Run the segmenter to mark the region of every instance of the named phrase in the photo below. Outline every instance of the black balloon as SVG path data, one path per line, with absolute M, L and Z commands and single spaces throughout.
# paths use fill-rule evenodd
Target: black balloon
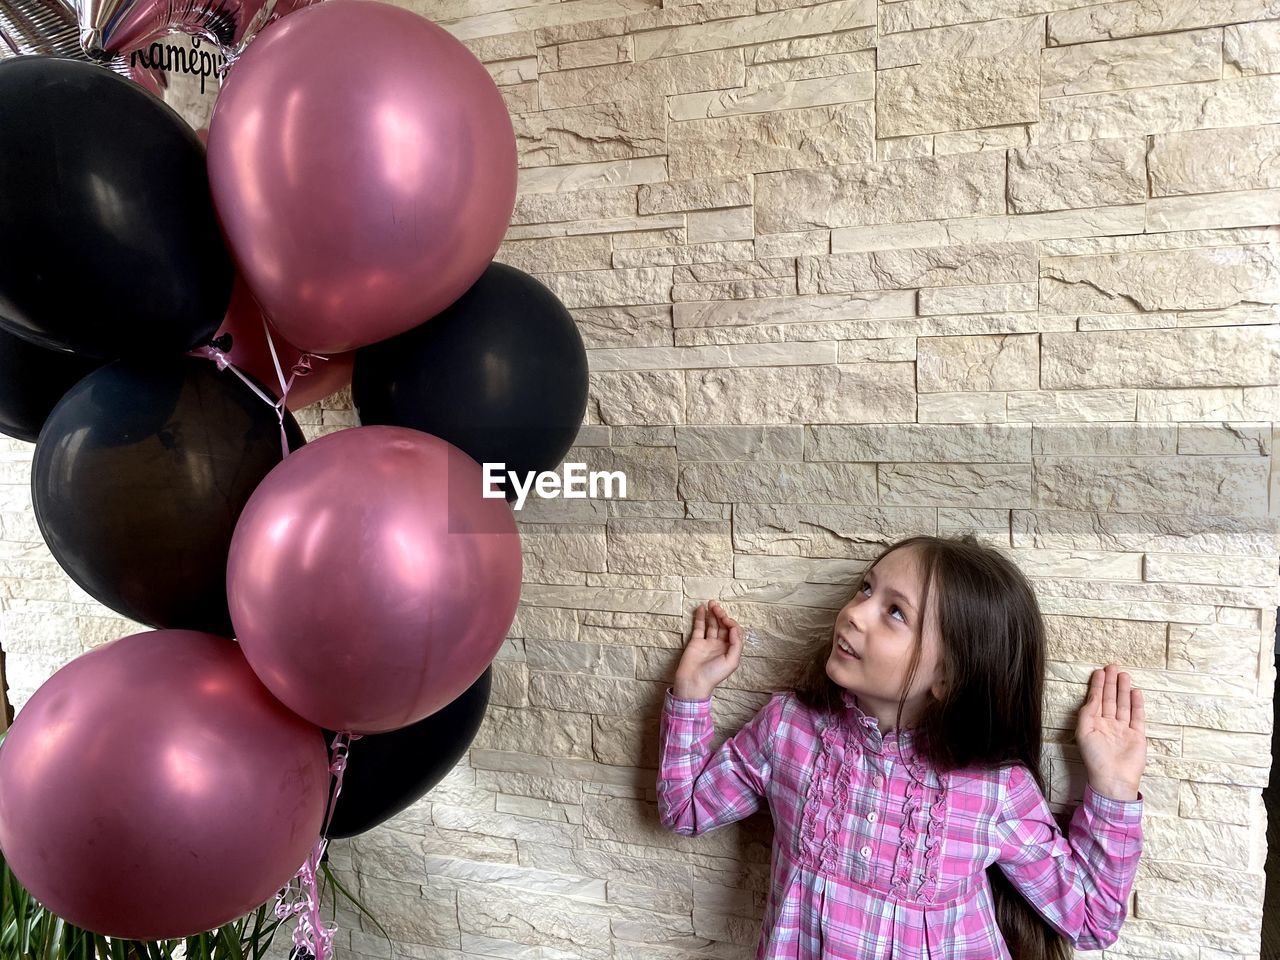
M 385 733 L 363 736 L 350 744 L 341 790 L 326 837 L 351 837 L 366 831 L 404 810 L 440 782 L 465 754 L 484 718 L 490 695 L 492 667 L 488 667 L 467 690 L 440 710 L 409 726 Z M 330 743 L 335 735 L 328 731 Z
M 519 269 L 494 261 L 466 293 L 439 314 L 410 331 L 357 350 L 353 370 L 353 397 L 361 424 L 389 424 L 417 429 L 449 441 L 479 463 L 500 462 L 523 478 L 526 472 L 548 470 L 558 466 L 574 441 L 586 411 L 588 388 L 587 358 L 582 339 L 569 312 L 547 287 Z M 507 499 L 515 497 L 508 483 Z
M 51 412 L 39 436 L 32 464 L 32 494 L 37 523 L 54 557 L 75 582 L 103 604 L 128 617 L 154 627 L 197 629 L 232 637 L 225 587 L 227 556 L 236 521 L 254 488 L 282 458 L 279 422 L 274 409 L 234 375 L 207 360 L 179 357 L 160 360 L 119 360 L 93 372 L 73 386 Z M 295 420 L 286 413 L 291 450 L 304 442 Z
M 204 149 L 194 131 L 172 109 L 133 82 L 96 63 L 27 55 L 0 62 L 0 326 L 43 346 L 106 359 L 137 355 L 182 353 L 208 339 L 220 325 L 229 302 L 233 272 L 211 200 Z
M 0 433 L 25 441 L 35 441 L 44 422 L 55 405 L 76 382 L 102 365 L 103 361 L 41 347 L 0 327 Z

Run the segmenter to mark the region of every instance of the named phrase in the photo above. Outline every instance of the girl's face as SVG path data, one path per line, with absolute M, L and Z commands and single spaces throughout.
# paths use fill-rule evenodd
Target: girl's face
M 916 633 L 922 634 L 921 658 L 903 709 L 903 726 L 911 726 L 930 695 L 938 696 L 941 691 L 938 674 L 940 643 L 935 617 L 931 614 L 927 623 L 919 623 L 921 583 L 913 548 L 900 548 L 890 552 L 865 574 L 865 583 L 835 619 L 831 652 L 825 668 L 830 679 L 857 696 L 864 713 L 877 715 L 883 733 L 891 729 L 913 651 Z M 841 648 L 842 643 L 856 654 L 850 657 Z

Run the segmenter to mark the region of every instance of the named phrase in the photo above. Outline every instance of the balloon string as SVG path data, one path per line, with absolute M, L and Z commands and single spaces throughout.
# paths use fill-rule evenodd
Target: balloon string
M 292 371 L 287 382 L 285 379 L 267 320 L 264 316 L 262 320 L 264 333 L 278 381 L 281 387 L 281 404 L 285 402 L 288 392 L 292 386 L 296 373 Z
M 290 956 L 326 960 L 331 955 L 332 945 L 336 932 L 336 923 L 322 921 L 321 910 L 324 883 L 318 877 L 328 841 L 327 835 L 341 790 L 350 744 L 361 736 L 348 732 L 337 733 L 333 742 L 329 770 L 333 777 L 328 807 L 320 837 L 293 879 L 278 893 L 274 915 L 283 922 L 296 915 L 297 923 L 292 935 L 294 950 Z
M 212 344 L 207 344 L 190 351 L 189 355 L 206 358 L 214 361 L 220 370 L 229 370 L 245 383 L 252 392 L 275 410 L 279 426 L 282 454 L 282 459 L 290 453 L 284 419 L 284 399 L 276 401 L 266 394 L 232 363 L 226 353 Z
M 289 391 L 292 387 L 296 378 L 309 375 L 312 370 L 312 359 L 327 360 L 327 356 L 303 352 L 291 367 L 289 377 L 286 381 L 266 316 L 262 318 L 264 332 L 278 381 L 281 387 L 281 397 L 276 407 L 283 428 L 283 415 Z
M 289 452 L 285 435 L 283 418 L 287 400 L 288 392 L 292 385 L 294 376 L 290 376 L 287 382 L 284 377 L 268 324 L 265 317 L 262 317 L 263 329 L 280 386 L 280 399 L 273 405 L 280 423 L 282 442 L 282 457 L 287 457 Z
M 287 458 L 290 452 L 284 420 L 288 393 L 297 377 L 309 375 L 312 371 L 312 360 L 328 361 L 328 356 L 312 353 L 302 353 L 290 369 L 290 375 L 286 381 L 268 323 L 263 316 L 263 330 L 281 390 L 280 400 L 274 400 L 261 390 L 231 362 L 229 355 L 212 342 L 189 351 L 189 355 L 201 357 L 215 361 L 220 371 L 229 369 L 240 379 L 261 399 L 275 410 L 280 431 L 282 458 Z

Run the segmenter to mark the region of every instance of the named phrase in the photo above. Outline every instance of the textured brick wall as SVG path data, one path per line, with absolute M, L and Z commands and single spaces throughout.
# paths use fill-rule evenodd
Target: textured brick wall
M 829 627 L 855 573 L 883 542 L 913 533 L 972 529 L 1008 550 L 1036 584 L 1051 634 L 1046 771 L 1057 809 L 1079 800 L 1084 773 L 1070 733 L 1090 668 L 1116 658 L 1147 692 L 1150 734 L 1145 857 L 1116 957 L 1216 960 L 1258 957 L 1273 670 L 1280 484 L 1272 464 L 1280 396 L 1280 18 L 1276 0 L 1129 0 L 1085 6 L 1077 0 L 732 0 L 686 5 L 649 0 L 564 0 L 503 9 L 511 0 L 430 0 L 415 7 L 467 43 L 503 87 L 519 137 L 522 189 L 500 259 L 537 275 L 572 309 L 590 352 L 589 416 L 568 459 L 628 473 L 628 501 L 533 501 L 520 515 L 527 573 L 520 612 L 495 667 L 491 710 L 468 756 L 430 796 L 387 825 L 332 851 L 396 941 L 390 946 L 347 910 L 339 913 L 344 956 L 440 959 L 477 956 L 646 960 L 753 957 L 769 856 L 765 816 L 690 841 L 659 827 L 653 793 L 658 710 L 696 601 L 716 596 L 761 638 L 715 697 L 721 736 L 761 706 L 784 661 Z M 28 446 L 1 447 L 2 642 L 19 704 L 56 667 L 86 648 L 131 630 L 72 586 L 39 543 L 27 493 Z M 312 433 L 354 424 L 347 401 L 306 411 Z

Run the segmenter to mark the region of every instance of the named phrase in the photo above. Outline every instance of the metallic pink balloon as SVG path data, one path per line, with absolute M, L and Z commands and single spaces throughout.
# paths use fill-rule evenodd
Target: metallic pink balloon
M 486 270 L 509 226 L 516 195 L 517 159 L 514 132 L 504 101 L 486 68 L 462 43 L 436 24 L 406 9 L 373 0 L 330 0 L 301 10 L 262 30 L 229 72 L 213 111 L 208 142 L 209 173 L 214 202 L 239 269 L 276 330 L 301 350 L 325 354 L 349 351 L 418 326 L 459 298 Z
M 514 618 L 522 580 L 520 541 L 511 509 L 503 497 L 484 499 L 482 467 L 460 449 L 433 435 L 394 426 L 368 426 L 340 431 L 307 444 L 273 469 L 252 494 L 237 523 L 229 554 L 227 586 L 232 620 L 247 660 L 268 688 L 295 713 L 329 730 L 376 734 L 413 724 L 458 698 L 493 661 Z
M 123 637 L 74 659 L 44 683 L 21 710 L 0 751 L 0 848 L 21 883 L 52 912 L 79 926 L 112 937 L 150 940 L 182 937 L 215 928 L 259 907 L 292 878 L 319 837 L 330 782 L 324 732 L 286 710 L 257 680 L 234 641 L 196 631 L 160 630 Z

